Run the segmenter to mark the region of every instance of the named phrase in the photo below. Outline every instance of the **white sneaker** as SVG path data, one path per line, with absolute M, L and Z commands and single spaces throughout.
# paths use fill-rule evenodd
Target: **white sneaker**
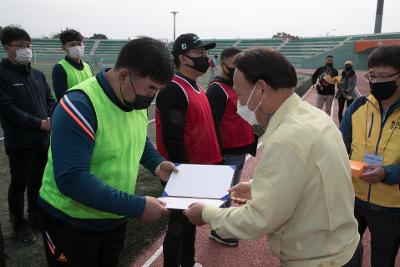
M 202 265 L 198 262 L 197 262 L 192 266 L 195 267 L 202 267 Z

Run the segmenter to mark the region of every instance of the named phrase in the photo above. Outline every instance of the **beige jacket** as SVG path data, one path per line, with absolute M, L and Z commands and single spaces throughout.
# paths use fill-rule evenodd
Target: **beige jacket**
M 351 174 L 348 157 L 340 132 L 330 118 L 323 112 L 303 101 L 294 93 L 281 106 L 272 117 L 263 139 L 264 149 L 264 156 L 255 173 L 251 189 L 252 198 L 242 207 L 222 209 L 206 206 L 202 215 L 204 221 L 210 224 L 222 238 L 254 239 L 267 234 L 271 250 L 281 259 L 282 266 L 293 266 L 297 267 L 308 266 L 342 266 L 350 260 L 355 251 L 360 239 L 357 228 L 357 222 L 353 214 L 355 196 L 351 180 Z

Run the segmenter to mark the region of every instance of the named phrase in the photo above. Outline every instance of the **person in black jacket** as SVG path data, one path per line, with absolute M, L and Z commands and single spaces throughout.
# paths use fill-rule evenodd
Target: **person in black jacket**
M 30 243 L 35 241 L 31 226 L 39 228 L 39 216 L 36 202 L 41 183 L 44 168 L 47 161 L 47 154 L 49 143 L 50 119 L 50 112 L 54 103 L 49 87 L 42 72 L 32 68 L 30 64 L 32 56 L 29 33 L 18 27 L 9 26 L 4 28 L 1 34 L 1 42 L 8 57 L 2 60 L 0 64 L 0 119 L 4 134 L 4 142 L 5 150 L 9 160 L 11 179 L 8 194 L 9 213 L 15 237 L 19 240 Z M 29 226 L 24 217 L 24 196 L 26 188 L 28 199 L 28 216 Z
M 318 96 L 317 97 L 316 107 L 321 109 L 325 106 L 325 111 L 330 117 L 331 113 L 331 108 L 335 93 L 335 83 L 331 82 L 338 75 L 338 71 L 333 67 L 334 59 L 332 55 L 329 55 L 326 57 L 325 66 L 318 67 L 312 76 L 312 82 L 313 86 L 317 89 Z M 329 82 L 325 79 L 321 79 L 324 77 L 330 77 Z

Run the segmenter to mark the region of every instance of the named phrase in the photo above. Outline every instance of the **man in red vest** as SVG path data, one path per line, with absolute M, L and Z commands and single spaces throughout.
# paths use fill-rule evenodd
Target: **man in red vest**
M 221 54 L 220 63 L 220 75 L 216 76 L 213 81 L 209 84 L 206 95 L 207 95 L 210 105 L 213 117 L 216 133 L 224 161 L 224 164 L 237 166 L 232 186 L 236 185 L 239 182 L 241 170 L 244 164 L 247 152 L 255 156 L 257 147 L 257 143 L 252 126 L 237 113 L 238 98 L 233 89 L 233 77 L 235 69 L 234 61 L 236 56 L 241 50 L 234 47 L 224 48 Z M 210 238 L 224 245 L 233 246 L 238 245 L 238 241 L 234 239 L 224 239 L 218 236 L 215 231 L 211 231 Z M 229 207 L 229 202 L 224 206 Z
M 176 163 L 207 164 L 216 164 L 221 163 L 222 159 L 216 135 L 210 106 L 206 96 L 201 87 L 195 80 L 207 72 L 209 66 L 207 54 L 207 50 L 214 48 L 216 44 L 212 43 L 204 44 L 196 34 L 188 33 L 179 36 L 175 41 L 172 52 L 177 71 L 172 80 L 159 93 L 156 100 L 156 134 L 157 148 L 162 156 Z M 181 211 L 172 211 L 170 214 L 168 228 L 163 244 L 164 266 L 183 267 L 202 266 L 194 261 L 196 227 L 188 221 Z

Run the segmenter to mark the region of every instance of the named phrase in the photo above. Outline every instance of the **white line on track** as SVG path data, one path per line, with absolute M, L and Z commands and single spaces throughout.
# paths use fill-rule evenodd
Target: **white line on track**
M 163 246 L 160 246 L 160 247 L 145 263 L 141 266 L 144 267 L 150 267 L 154 262 L 161 254 L 163 250 Z

